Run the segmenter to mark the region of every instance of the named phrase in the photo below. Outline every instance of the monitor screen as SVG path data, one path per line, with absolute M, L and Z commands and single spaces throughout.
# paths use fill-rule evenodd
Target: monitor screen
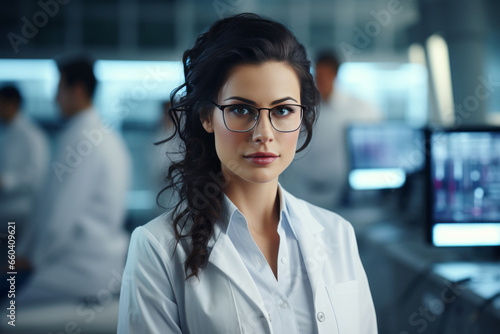
M 350 162 L 349 183 L 352 188 L 357 190 L 368 189 L 392 189 L 401 187 L 405 182 L 407 174 L 422 170 L 424 166 L 424 136 L 421 130 L 415 129 L 402 122 L 381 122 L 370 124 L 353 124 L 347 128 L 347 148 Z
M 428 214 L 428 239 L 434 246 L 500 246 L 500 129 L 488 129 L 453 130 L 439 130 L 429 131 L 427 136 L 428 145 L 427 178 L 429 207 Z

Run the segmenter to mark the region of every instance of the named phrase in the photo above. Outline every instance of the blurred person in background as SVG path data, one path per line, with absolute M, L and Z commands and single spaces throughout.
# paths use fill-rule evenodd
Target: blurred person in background
M 310 149 L 305 151 L 303 155 L 298 156 L 295 161 L 283 176 L 281 182 L 295 195 L 324 208 L 333 209 L 344 204 L 347 199 L 349 163 L 345 135 L 347 126 L 353 123 L 375 122 L 381 120 L 382 116 L 378 108 L 341 90 L 336 87 L 336 79 L 341 63 L 335 53 L 330 50 L 324 50 L 318 53 L 315 68 L 315 81 L 321 96 L 320 112 L 315 127 L 315 133 L 310 145 Z
M 22 97 L 16 86 L 8 85 L 0 88 L 0 219 L 2 224 L 1 233 L 6 233 L 6 224 L 10 221 L 16 223 L 16 237 L 21 237 L 28 217 L 32 210 L 35 196 L 43 185 L 46 176 L 49 160 L 49 150 L 48 143 L 45 133 L 33 122 L 21 112 Z
M 13 231 L 15 240 L 23 238 L 37 195 L 43 187 L 46 177 L 49 160 L 49 152 L 48 141 L 44 132 L 33 122 L 21 112 L 22 97 L 18 89 L 11 84 L 0 88 L 0 220 L 1 224 L 0 233 L 0 250 L 2 254 L 2 259 L 5 259 L 0 268 L 4 269 L 0 274 L 0 298 L 6 298 L 9 287 L 7 271 L 12 271 L 7 269 L 7 250 L 8 222 L 15 222 Z M 18 273 L 16 280 L 16 286 L 21 287 L 28 275 L 22 271 L 23 265 L 22 261 L 17 261 L 16 266 Z
M 58 143 L 55 159 L 52 163 L 47 186 L 37 205 L 29 238 L 18 246 L 19 256 L 25 255 L 34 269 L 33 275 L 17 296 L 16 303 L 45 303 L 62 300 L 79 300 L 89 297 L 96 297 L 99 290 L 108 288 L 111 282 L 122 274 L 128 243 L 128 236 L 123 227 L 126 210 L 126 195 L 129 185 L 131 164 L 128 152 L 122 138 L 103 123 L 92 103 L 92 99 L 97 83 L 93 71 L 93 61 L 81 57 L 63 60 L 58 63 L 60 74 L 57 96 L 57 103 L 66 122 Z

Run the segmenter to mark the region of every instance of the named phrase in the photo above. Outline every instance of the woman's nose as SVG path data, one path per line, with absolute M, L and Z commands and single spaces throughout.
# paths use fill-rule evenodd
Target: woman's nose
M 274 129 L 270 121 L 268 113 L 271 111 L 266 112 L 262 111 L 258 121 L 253 130 L 253 134 L 252 139 L 256 142 L 264 142 L 262 143 L 272 142 L 274 139 Z

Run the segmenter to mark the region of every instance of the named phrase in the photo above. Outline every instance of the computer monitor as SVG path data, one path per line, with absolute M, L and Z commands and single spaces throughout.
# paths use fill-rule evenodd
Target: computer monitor
M 432 245 L 442 247 L 475 246 L 500 246 L 500 128 L 482 127 L 484 128 L 454 129 L 435 129 L 426 131 L 426 146 L 427 150 L 426 175 L 428 208 L 427 213 L 427 239 Z
M 402 122 L 393 121 L 364 124 L 352 124 L 346 129 L 347 147 L 350 165 L 349 184 L 353 190 L 385 189 L 393 189 L 403 187 L 408 174 L 423 170 L 424 164 L 424 135 L 422 130 L 413 128 Z

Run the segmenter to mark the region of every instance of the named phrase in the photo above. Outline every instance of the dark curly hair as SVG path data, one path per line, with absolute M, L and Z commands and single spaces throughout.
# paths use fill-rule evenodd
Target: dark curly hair
M 222 174 L 220 161 L 216 153 L 214 134 L 206 132 L 201 122 L 211 115 L 215 107 L 206 101 L 213 100 L 226 80 L 230 70 L 239 64 L 259 64 L 269 61 L 283 62 L 291 66 L 299 79 L 301 90 L 301 104 L 307 106 L 303 118 L 301 132 L 306 134 L 303 144 L 296 152 L 303 150 L 311 140 L 313 124 L 316 118 L 316 109 L 319 102 L 319 95 L 310 72 L 310 64 L 304 47 L 286 27 L 281 24 L 250 13 L 244 13 L 218 21 L 211 26 L 209 30 L 198 37 L 193 48 L 186 51 L 183 56 L 185 83 L 173 90 L 171 94 L 172 107 L 169 111 L 169 115 L 175 127 L 174 135 L 155 144 L 161 144 L 178 136 L 181 140 L 181 158 L 170 165 L 166 179 L 168 185 L 158 194 L 157 201 L 165 190 L 172 188 L 177 192 L 179 201 L 173 210 L 173 226 L 177 243 L 183 238 L 190 238 L 191 248 L 184 265 L 186 280 L 193 275 L 198 278 L 199 270 L 206 266 L 209 256 L 208 243 L 213 234 L 214 226 L 219 220 L 222 208 L 224 181 Z

